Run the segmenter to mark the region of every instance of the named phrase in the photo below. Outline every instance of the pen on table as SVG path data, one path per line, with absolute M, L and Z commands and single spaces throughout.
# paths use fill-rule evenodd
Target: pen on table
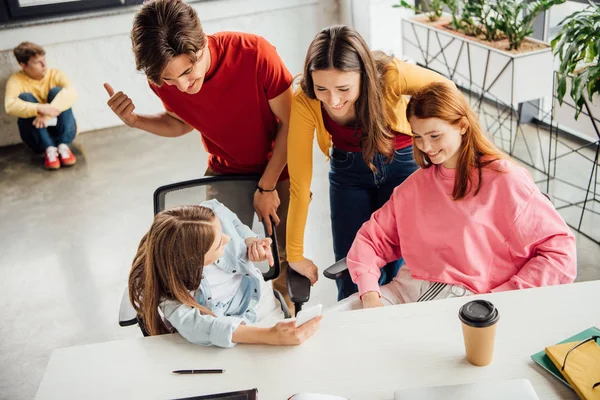
M 192 369 L 190 370 L 176 370 L 172 371 L 172 373 L 177 374 L 212 374 L 223 373 L 226 371 L 222 369 Z

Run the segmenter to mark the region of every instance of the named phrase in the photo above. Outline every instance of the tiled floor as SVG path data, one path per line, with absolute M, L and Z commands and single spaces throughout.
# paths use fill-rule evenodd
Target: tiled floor
M 178 139 L 164 139 L 126 128 L 116 128 L 81 135 L 77 140 L 79 162 L 73 168 L 50 172 L 44 170 L 41 159 L 33 157 L 21 146 L 0 149 L 0 237 L 3 243 L 0 255 L 0 304 L 4 317 L 0 330 L 0 397 L 8 399 L 28 399 L 33 397 L 42 378 L 52 350 L 56 348 L 140 336 L 136 327 L 120 328 L 117 323 L 117 314 L 129 267 L 139 240 L 152 220 L 152 191 L 160 185 L 201 176 L 205 168 L 207 158 L 197 134 L 193 133 Z M 306 236 L 308 255 L 322 268 L 333 262 L 330 231 L 327 175 L 328 165 L 315 148 L 315 165 L 312 189 L 314 195 L 311 206 Z M 578 235 L 579 280 L 600 279 L 600 246 Z M 336 295 L 335 284 L 322 276 L 312 292 L 311 303 L 334 304 Z M 572 180 L 581 172 L 576 166 L 566 178 Z

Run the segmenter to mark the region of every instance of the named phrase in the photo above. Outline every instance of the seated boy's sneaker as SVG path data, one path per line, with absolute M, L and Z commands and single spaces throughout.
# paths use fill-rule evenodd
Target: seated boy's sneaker
M 58 149 L 58 151 L 60 159 L 60 163 L 64 166 L 71 166 L 75 164 L 76 162 L 76 158 L 71 151 L 69 147 L 65 144 L 59 144 Z
M 61 165 L 58 156 L 59 158 L 58 150 L 57 148 L 52 146 L 47 148 L 46 151 L 45 164 L 44 164 L 46 169 L 54 170 L 59 169 Z

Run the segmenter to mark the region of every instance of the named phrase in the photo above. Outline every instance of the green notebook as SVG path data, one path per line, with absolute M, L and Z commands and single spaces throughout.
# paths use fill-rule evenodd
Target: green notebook
M 552 374 L 562 382 L 566 385 L 570 387 L 570 386 L 559 370 L 555 366 L 548 356 L 546 355 L 544 350 L 532 355 L 531 358 L 538 364 Z M 559 343 L 560 344 L 569 342 L 580 341 L 584 340 L 592 336 L 596 335 L 600 335 L 600 329 L 594 328 L 596 327 L 592 327 L 575 335 Z

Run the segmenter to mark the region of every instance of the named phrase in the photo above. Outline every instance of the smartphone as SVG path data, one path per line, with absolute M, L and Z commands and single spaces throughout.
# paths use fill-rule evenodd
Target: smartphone
M 57 119 L 55 116 L 54 118 L 50 118 L 47 123 L 47 126 L 56 126 L 57 124 Z
M 321 315 L 322 311 L 322 304 L 319 304 L 305 309 L 303 309 L 299 312 L 296 317 L 296 326 L 299 327 L 303 325 L 309 321 Z

